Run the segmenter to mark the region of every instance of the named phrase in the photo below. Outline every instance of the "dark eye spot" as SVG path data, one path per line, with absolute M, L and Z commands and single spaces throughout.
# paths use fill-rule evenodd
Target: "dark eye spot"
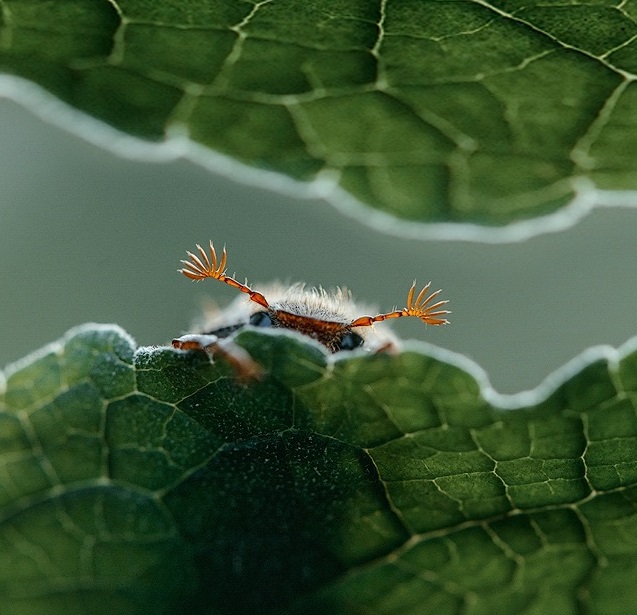
M 359 347 L 363 345 L 364 341 L 361 336 L 349 330 L 342 338 L 339 343 L 338 348 L 340 350 L 352 350 Z
M 251 315 L 249 321 L 250 324 L 257 327 L 268 327 L 272 326 L 272 319 L 267 311 L 260 311 Z

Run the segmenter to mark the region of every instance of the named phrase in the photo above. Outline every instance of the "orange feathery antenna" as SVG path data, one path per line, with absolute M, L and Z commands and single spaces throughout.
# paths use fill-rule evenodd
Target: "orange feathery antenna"
M 435 299 L 441 291 L 441 288 L 427 296 L 426 293 L 430 286 L 431 282 L 427 283 L 414 300 L 416 285 L 415 280 L 409 291 L 407 298 L 407 307 L 403 309 L 377 315 L 373 317 L 365 316 L 359 318 L 350 323 L 350 327 L 370 326 L 374 323 L 393 318 L 406 317 L 419 317 L 424 323 L 434 325 L 442 325 L 450 323 L 447 319 L 441 317 L 451 312 L 440 308 L 449 302 L 446 300 L 441 300 L 432 304 L 431 301 Z
M 450 322 L 443 316 L 451 312 L 441 308 L 449 301 L 441 300 L 432 303 L 442 290 L 438 290 L 426 295 L 431 283 L 426 284 L 414 299 L 416 284 L 415 280 L 408 293 L 407 300 L 407 307 L 387 313 L 379 314 L 375 316 L 362 316 L 349 323 L 348 327 L 364 327 L 389 319 L 403 317 L 416 317 L 421 319 L 424 323 L 432 325 L 444 325 Z M 200 281 L 207 278 L 215 279 L 225 283 L 249 295 L 251 300 L 266 308 L 270 307 L 266 299 L 261 293 L 254 291 L 247 284 L 242 284 L 235 279 L 226 275 L 225 270 L 227 259 L 227 254 L 224 246 L 220 261 L 211 240 L 210 242 L 210 256 L 199 244 L 195 244 L 199 255 L 187 251 L 190 260 L 181 260 L 185 267 L 178 271 L 193 281 Z
M 199 281 L 209 278 L 215 279 L 225 283 L 249 295 L 250 299 L 268 309 L 269 305 L 265 298 L 261 293 L 254 291 L 246 284 L 242 284 L 233 278 L 226 275 L 225 270 L 227 259 L 227 255 L 225 247 L 222 252 L 221 259 L 219 263 L 212 241 L 210 241 L 210 257 L 200 245 L 196 244 L 199 256 L 189 251 L 187 253 L 191 261 L 182 260 L 180 261 L 186 266 L 178 271 L 190 279 L 195 281 Z

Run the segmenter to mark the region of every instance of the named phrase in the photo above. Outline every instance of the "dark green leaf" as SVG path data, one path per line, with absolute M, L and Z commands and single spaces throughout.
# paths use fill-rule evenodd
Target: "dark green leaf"
M 561 385 L 526 406 L 508 410 L 494 405 L 493 394 L 484 394 L 472 368 L 415 348 L 393 356 L 356 354 L 335 359 L 296 337 L 246 332 L 236 339 L 266 368 L 267 376 L 260 382 L 238 384 L 229 365 L 210 362 L 205 353 L 134 347 L 132 340 L 116 327 L 87 326 L 71 331 L 63 340 L 9 368 L 0 395 L 0 612 L 12 615 L 191 613 L 336 613 L 543 614 L 632 612 L 637 576 L 637 376 L 637 353 L 629 350 L 580 365 Z
M 193 142 L 257 168 L 273 171 L 304 182 L 317 182 L 333 201 L 349 203 L 348 196 L 405 221 L 460 222 L 500 225 L 557 211 L 579 194 L 588 204 L 594 187 L 611 190 L 637 189 L 633 144 L 637 136 L 635 68 L 637 24 L 632 3 L 545 3 L 537 5 L 511 0 L 486 3 L 427 0 L 349 0 L 183 1 L 4 0 L 0 17 L 0 70 L 32 80 L 76 108 L 136 137 L 158 142 L 187 134 Z

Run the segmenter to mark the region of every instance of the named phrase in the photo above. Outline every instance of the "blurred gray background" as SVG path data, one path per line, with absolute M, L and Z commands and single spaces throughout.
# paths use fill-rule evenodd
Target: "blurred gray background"
M 453 312 L 450 327 L 425 327 L 415 319 L 396 320 L 393 327 L 401 337 L 425 340 L 468 356 L 484 367 L 497 391 L 511 393 L 537 386 L 550 372 L 593 344 L 619 345 L 637 333 L 636 248 L 637 210 L 599 209 L 569 231 L 537 237 L 521 243 L 493 245 L 468 242 L 407 240 L 379 233 L 342 215 L 328 204 L 274 193 L 221 177 L 182 159 L 162 164 L 123 159 L 48 124 L 10 100 L 0 99 L 0 365 L 8 364 L 62 335 L 69 327 L 89 321 L 118 323 L 142 345 L 163 344 L 187 329 L 207 294 L 223 305 L 236 296 L 236 291 L 217 282 L 191 283 L 175 272 L 186 250 L 210 239 L 229 248 L 229 271 L 255 282 L 279 279 L 351 288 L 356 298 L 384 310 L 402 306 L 413 278 L 442 288 Z

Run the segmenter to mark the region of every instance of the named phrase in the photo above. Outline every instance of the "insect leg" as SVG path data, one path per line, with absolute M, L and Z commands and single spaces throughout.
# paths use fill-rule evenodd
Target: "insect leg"
M 188 350 L 201 350 L 209 354 L 214 358 L 220 357 L 230 364 L 233 369 L 238 380 L 246 382 L 259 379 L 263 376 L 263 368 L 253 360 L 247 351 L 239 346 L 230 339 L 221 339 L 212 334 L 188 334 L 172 340 L 172 346 L 177 349 Z

